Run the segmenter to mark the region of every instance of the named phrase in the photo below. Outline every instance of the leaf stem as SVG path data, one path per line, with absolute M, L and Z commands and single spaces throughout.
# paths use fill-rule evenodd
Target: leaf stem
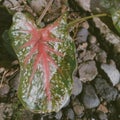
M 105 13 L 104 14 L 100 14 L 88 16 L 87 17 L 79 18 L 69 23 L 68 22 L 67 29 L 68 29 L 73 26 L 77 23 L 80 23 L 86 20 L 96 17 L 103 17 L 108 15 Z

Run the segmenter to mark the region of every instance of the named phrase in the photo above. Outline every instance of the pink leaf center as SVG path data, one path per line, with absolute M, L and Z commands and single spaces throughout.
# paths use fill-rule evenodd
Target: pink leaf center
M 38 68 L 38 65 L 41 64 L 43 69 L 44 75 L 44 86 L 47 98 L 49 100 L 51 99 L 50 86 L 50 63 L 51 63 L 57 67 L 58 67 L 56 63 L 52 58 L 49 53 L 53 53 L 57 55 L 58 56 L 63 56 L 63 54 L 59 52 L 54 50 L 48 43 L 49 42 L 60 42 L 60 40 L 57 40 L 59 39 L 53 37 L 51 33 L 51 31 L 55 26 L 56 28 L 57 24 L 50 25 L 46 27 L 41 29 L 35 28 L 35 26 L 34 26 L 30 23 L 26 23 L 26 24 L 30 29 L 31 30 L 27 30 L 25 31 L 31 35 L 31 36 L 30 40 L 23 45 L 22 48 L 26 47 L 31 46 L 30 52 L 29 52 L 25 58 L 24 62 L 26 63 L 24 64 L 27 64 L 29 60 L 30 60 L 32 55 L 35 54 L 34 62 L 33 64 L 33 68 L 31 76 L 29 80 L 31 84 L 33 77 L 34 79 L 34 75 Z

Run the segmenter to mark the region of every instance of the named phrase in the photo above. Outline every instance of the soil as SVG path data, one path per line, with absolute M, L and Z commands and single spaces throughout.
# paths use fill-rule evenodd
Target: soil
M 106 17 L 101 19 L 97 18 L 91 19 L 90 20 L 75 24 L 74 27 L 69 30 L 70 34 L 74 41 L 76 48 L 76 53 L 77 67 L 75 72 L 73 75 L 74 80 L 72 93 L 68 104 L 57 113 L 43 114 L 37 114 L 25 109 L 22 105 L 17 96 L 17 91 L 19 84 L 19 76 L 20 68 L 18 60 L 16 55 L 10 44 L 11 44 L 9 39 L 4 40 L 2 36 L 4 31 L 9 29 L 12 23 L 12 17 L 14 13 L 19 11 L 24 12 L 28 12 L 33 15 L 36 19 L 40 16 L 50 0 L 36 0 L 36 2 L 33 0 L 0 0 L 0 43 L 0 79 L 0 120 L 120 120 L 120 63 L 119 44 L 115 41 L 119 41 L 120 35 L 115 28 L 110 17 Z M 72 21 L 76 19 L 91 15 L 92 12 L 87 11 L 73 0 L 54 0 L 54 2 L 46 13 L 41 22 L 43 26 L 47 25 L 53 22 L 65 12 L 68 12 L 68 22 Z M 106 22 L 109 21 L 109 23 Z

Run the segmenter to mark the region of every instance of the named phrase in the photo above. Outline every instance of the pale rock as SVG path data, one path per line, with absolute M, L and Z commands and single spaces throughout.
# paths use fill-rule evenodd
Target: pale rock
M 120 80 L 120 74 L 115 65 L 107 64 L 102 64 L 101 67 L 102 70 L 106 73 L 110 80 L 113 85 L 114 86 L 118 84 Z

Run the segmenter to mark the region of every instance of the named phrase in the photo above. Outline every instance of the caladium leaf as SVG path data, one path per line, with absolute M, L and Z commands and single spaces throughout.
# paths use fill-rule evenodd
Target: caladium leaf
M 72 85 L 72 74 L 76 66 L 75 53 L 75 47 L 73 42 L 71 38 L 66 30 L 66 15 L 65 15 L 59 19 L 59 20 L 52 24 L 44 28 L 39 28 L 35 25 L 34 20 L 27 15 L 20 12 L 17 12 L 13 17 L 13 23 L 9 31 L 10 38 L 12 39 L 12 45 L 18 57 L 20 65 L 20 83 L 18 91 L 18 96 L 25 107 L 34 112 L 44 113 L 48 112 L 59 111 L 68 101 L 71 93 Z

